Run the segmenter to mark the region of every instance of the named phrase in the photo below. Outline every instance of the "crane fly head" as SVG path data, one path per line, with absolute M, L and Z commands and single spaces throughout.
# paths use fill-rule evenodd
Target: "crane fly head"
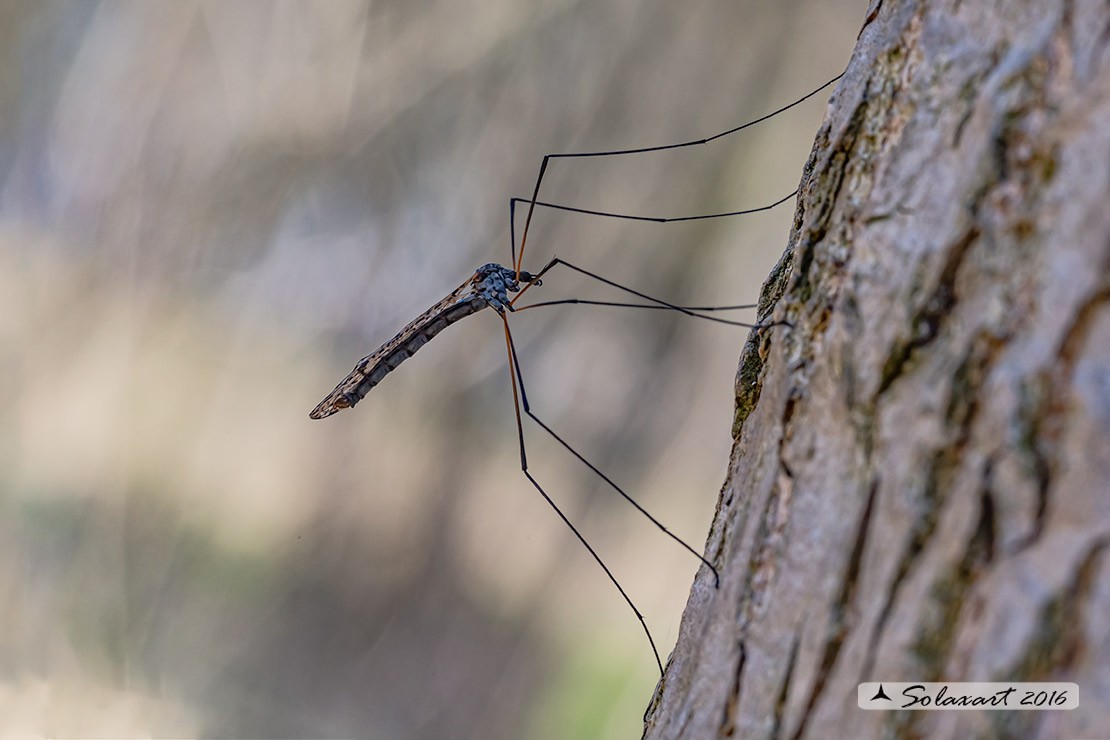
M 534 285 L 538 286 L 542 285 L 542 281 L 536 275 L 522 270 L 517 275 L 517 282 L 522 285 L 534 284 Z

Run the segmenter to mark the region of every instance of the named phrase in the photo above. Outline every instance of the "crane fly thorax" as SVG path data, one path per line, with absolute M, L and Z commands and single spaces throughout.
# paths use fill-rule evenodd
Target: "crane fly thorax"
M 471 279 L 472 294 L 459 300 L 470 300 L 472 296 L 479 296 L 491 307 L 501 313 L 506 310 L 513 311 L 508 294 L 519 291 L 534 279 L 530 273 L 523 271 L 518 275 L 513 269 L 502 266 L 496 263 L 488 263 L 478 268 Z M 535 284 L 540 285 L 538 279 Z

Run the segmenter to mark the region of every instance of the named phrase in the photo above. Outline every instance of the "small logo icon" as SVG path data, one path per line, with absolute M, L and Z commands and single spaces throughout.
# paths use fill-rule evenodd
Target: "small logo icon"
M 888 701 L 892 701 L 890 697 L 884 691 L 882 683 L 880 682 L 878 690 L 875 695 L 871 698 L 871 702 L 879 699 L 883 699 Z

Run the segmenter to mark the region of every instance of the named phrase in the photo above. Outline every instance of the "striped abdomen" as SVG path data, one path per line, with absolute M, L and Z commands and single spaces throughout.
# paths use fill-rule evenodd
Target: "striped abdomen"
M 324 418 L 344 408 L 352 407 L 388 374 L 448 326 L 489 306 L 493 306 L 497 311 L 512 310 L 506 293 L 520 290 L 513 271 L 495 264 L 487 264 L 480 268 L 458 288 L 426 311 L 373 353 L 361 359 L 350 374 L 309 413 L 312 419 Z

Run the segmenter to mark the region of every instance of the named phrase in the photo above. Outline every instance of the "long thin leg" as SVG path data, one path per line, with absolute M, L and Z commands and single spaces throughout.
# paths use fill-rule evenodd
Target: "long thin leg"
M 615 213 L 568 206 L 539 201 L 534 202 L 536 206 L 575 213 L 618 219 L 658 223 L 671 223 L 729 217 L 753 214 L 770 210 L 794 198 L 798 193 L 798 189 L 768 205 L 738 211 L 677 217 L 657 217 Z M 531 200 L 513 197 L 510 201 L 511 216 L 510 221 L 511 230 L 513 226 L 516 206 L 525 203 L 531 204 Z
M 680 143 L 658 146 L 609 151 L 574 153 L 556 153 L 545 155 L 542 161 L 528 208 L 521 240 L 519 253 L 515 247 L 515 232 L 510 242 L 513 253 L 513 267 L 519 276 L 531 219 L 538 201 L 541 184 L 548 165 L 551 159 L 566 158 L 579 158 L 615 156 L 662 151 L 702 145 L 750 127 L 769 119 L 805 101 L 840 79 L 842 73 L 801 98 L 757 119 L 709 137 Z
M 513 345 L 507 318 L 505 314 L 501 312 L 505 332 L 507 352 L 510 362 L 510 373 L 512 384 L 514 406 L 518 435 L 522 470 L 527 474 L 527 462 L 517 385 L 517 377 L 518 373 L 514 372 L 515 351 Z
M 713 572 L 715 580 L 715 587 L 719 585 L 719 575 L 715 567 L 688 544 L 669 530 L 619 486 L 578 452 L 532 412 L 526 393 L 517 355 L 508 328 L 507 319 L 505 320 L 506 331 L 517 382 L 519 383 L 524 413 L 534 421 L 581 462 L 630 503 L 662 531 L 700 560 Z
M 520 445 L 522 472 L 525 476 L 573 533 L 600 566 L 634 613 L 644 630 L 662 677 L 663 669 L 660 657 L 653 638 L 642 614 L 597 553 L 574 525 L 528 471 L 523 430 L 520 412 L 520 400 L 517 395 L 517 382 L 520 378 L 520 392 L 527 413 L 528 405 L 507 318 L 502 312 L 502 318 L 504 326 L 514 398 L 514 404 Z
M 540 201 L 535 201 L 534 206 L 581 214 L 618 219 L 644 222 L 663 223 L 672 223 L 688 221 L 721 218 L 744 215 L 749 215 L 770 210 L 790 200 L 798 194 L 798 189 L 768 205 L 737 211 L 681 217 L 657 217 L 609 212 L 574 207 Z M 529 199 L 515 197 L 510 199 L 510 228 L 511 250 L 514 268 L 519 264 L 516 259 L 515 224 L 516 206 L 523 203 L 533 204 Z
M 623 285 L 556 257 L 551 260 L 509 303 L 514 304 L 543 275 L 557 265 L 561 265 L 585 275 L 605 284 L 655 304 L 660 308 L 677 311 L 686 315 L 728 325 L 750 328 L 765 328 L 778 325 L 792 326 L 787 322 L 770 322 L 755 324 L 730 320 L 698 313 L 696 309 L 679 306 L 648 295 Z M 611 304 L 632 307 L 636 307 L 640 304 Z M 565 302 L 580 302 L 579 299 L 569 299 Z M 711 308 L 707 310 L 725 310 L 722 308 Z M 609 305 L 603 302 L 596 302 L 602 305 Z M 529 307 L 521 307 L 521 311 Z M 557 301 L 550 303 L 561 303 Z
M 670 307 L 663 305 L 614 302 L 580 299 L 562 299 L 558 300 L 544 301 L 514 308 L 518 312 L 531 308 L 569 304 L 652 309 L 665 310 L 672 310 Z M 759 304 L 741 304 L 743 305 L 727 306 L 697 307 L 685 306 L 679 307 L 684 310 L 694 312 L 745 310 L 756 308 Z

